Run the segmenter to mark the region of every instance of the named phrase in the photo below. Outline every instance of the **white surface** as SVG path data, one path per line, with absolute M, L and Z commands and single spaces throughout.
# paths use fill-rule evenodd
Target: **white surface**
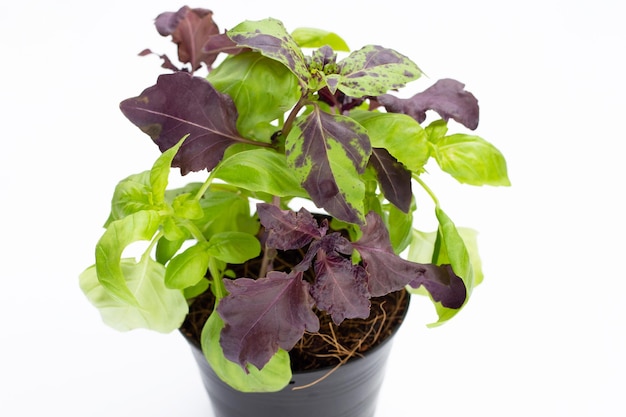
M 213 1 L 189 5 L 211 8 L 222 29 L 245 19 L 278 17 L 289 27 L 314 26 L 336 31 L 355 49 L 372 42 L 391 47 L 413 58 L 432 79 L 451 77 L 464 82 L 480 101 L 482 118 L 477 133 L 497 145 L 507 157 L 513 188 L 475 189 L 433 179 L 443 207 L 457 224 L 478 228 L 486 279 L 462 314 L 442 328 L 426 329 L 433 312 L 417 299 L 396 341 L 380 403 L 378 417 L 486 415 L 523 416 L 616 416 L 626 414 L 622 398 L 626 368 L 624 240 L 624 173 L 623 166 L 625 67 L 622 57 L 626 37 L 619 3 L 611 0 L 583 1 L 532 0 L 516 3 L 483 0 L 413 2 L 409 11 L 404 1 Z M 153 30 L 152 20 L 160 11 L 175 10 L 184 3 L 169 1 L 134 2 L 113 0 L 96 4 L 74 1 L 4 2 L 0 8 L 0 25 L 3 29 L 1 77 L 2 150 L 0 154 L 2 209 L 0 229 L 3 239 L 0 298 L 0 416 L 64 415 L 69 416 L 212 416 L 189 350 L 180 336 L 137 332 L 121 334 L 105 327 L 78 288 L 77 275 L 92 262 L 93 247 L 100 234 L 114 184 L 125 175 L 148 168 L 157 154 L 156 147 L 120 114 L 117 103 L 151 85 L 161 71 L 156 57 L 140 58 L 135 55 L 145 47 L 174 56 L 173 48 Z M 424 79 L 413 85 L 421 89 L 431 83 Z M 316 9 L 307 15 L 307 4 Z

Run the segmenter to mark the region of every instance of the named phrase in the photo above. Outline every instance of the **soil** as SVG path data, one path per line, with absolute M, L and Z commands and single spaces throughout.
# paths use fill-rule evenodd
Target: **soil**
M 319 310 L 315 311 L 320 320 L 320 330 L 315 333 L 306 332 L 303 337 L 290 352 L 292 371 L 304 371 L 332 367 L 342 364 L 352 357 L 358 357 L 379 344 L 393 334 L 404 318 L 408 305 L 408 294 L 402 290 L 380 297 L 371 299 L 371 315 L 366 319 L 345 319 L 339 327 L 333 323 L 329 315 Z M 210 290 L 193 300 L 188 315 L 180 330 L 191 342 L 200 348 L 200 337 L 203 326 L 213 309 L 214 298 Z M 295 251 L 280 252 L 273 265 L 273 270 L 286 270 L 297 263 L 302 254 Z M 243 265 L 233 266 L 236 276 L 255 278 L 255 271 L 259 271 L 260 257 Z
M 333 323 L 329 315 L 319 310 L 315 311 L 320 320 L 320 330 L 315 333 L 305 332 L 304 336 L 289 353 L 293 371 L 299 371 L 312 370 L 335 366 L 353 357 L 359 357 L 364 353 L 373 348 L 392 335 L 402 321 L 407 307 L 406 301 L 407 293 L 403 291 L 398 291 L 383 297 L 371 298 L 371 315 L 366 319 L 347 319 L 338 326 Z M 214 300 L 211 293 L 207 292 L 200 297 L 191 305 L 189 315 L 181 327 L 181 332 L 198 347 L 200 347 L 200 335 L 204 324 L 212 311 Z

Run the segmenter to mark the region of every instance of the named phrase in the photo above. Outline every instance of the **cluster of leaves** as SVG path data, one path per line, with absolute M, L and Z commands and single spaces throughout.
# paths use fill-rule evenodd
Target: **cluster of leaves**
M 109 324 L 121 330 L 144 327 L 166 332 L 179 327 L 188 311 L 187 302 L 208 289 L 216 296 L 216 308 L 202 331 L 203 350 L 216 373 L 235 388 L 246 391 L 276 390 L 288 383 L 290 376 L 288 352 L 306 331 L 314 331 L 320 326 L 312 306 L 327 312 L 338 325 L 346 318 L 368 317 L 371 298 L 409 287 L 431 296 L 442 324 L 462 308 L 481 276 L 474 240 L 452 223 L 420 176 L 431 158 L 459 182 L 475 185 L 509 185 L 504 158 L 494 146 L 478 136 L 447 133 L 450 118 L 472 130 L 478 126 L 478 102 L 457 80 L 445 79 L 405 100 L 389 94 L 421 76 L 420 68 L 402 53 L 373 44 L 352 52 L 338 35 L 315 29 L 298 29 L 290 34 L 279 20 L 246 21 L 221 34 L 209 10 L 185 8 L 161 14 L 155 21 L 158 31 L 178 44 L 178 60 L 189 67 L 178 68 L 163 54 L 163 67 L 172 70 L 136 97 L 124 100 L 119 107 L 127 118 L 152 138 L 162 152 L 151 170 L 128 177 L 117 185 L 105 231 L 96 248 L 96 263 L 81 275 L 81 287 Z M 264 253 L 266 267 L 278 251 L 304 250 L 305 258 L 288 273 L 269 270 L 257 279 L 231 276 L 228 264 L 241 264 Z M 434 199 L 439 229 L 431 235 L 413 230 L 414 183 L 421 184 Z M 331 230 L 327 221 L 318 222 L 305 208 L 295 212 L 288 208 L 294 198 L 305 198 L 329 214 L 347 230 L 348 237 Z M 206 169 L 207 181 L 168 191 L 169 167 L 179 167 L 182 174 Z M 142 239 L 150 242 L 139 259 L 122 257 L 126 247 Z M 431 109 L 441 117 L 424 128 L 421 124 Z M 396 255 L 409 247 L 413 262 Z M 302 277 L 311 268 L 316 278 L 310 283 Z M 249 213 L 252 199 L 261 201 L 254 213 Z M 260 223 L 264 229 L 263 248 L 258 240 Z M 209 71 L 206 77 L 194 75 L 203 67 Z M 220 64 L 213 67 L 220 54 L 227 54 Z M 338 59 L 338 52 L 347 52 L 345 58 Z M 302 48 L 313 50 L 307 57 Z
M 303 335 L 305 330 L 316 332 L 319 328 L 319 322 L 312 310 L 313 305 L 331 315 L 333 321 L 339 326 L 345 318 L 367 318 L 370 313 L 370 298 L 387 294 L 404 288 L 408 285 L 417 288 L 424 286 L 436 301 L 451 309 L 459 309 L 466 300 L 466 287 L 449 265 L 441 266 L 410 262 L 395 254 L 381 217 L 373 211 L 367 214 L 367 225 L 358 241 L 352 242 L 338 232 L 327 233 L 329 228 L 326 219 L 320 224 L 304 207 L 298 212 L 283 210 L 274 205 L 265 203 L 257 206 L 258 217 L 268 233 L 265 240 L 266 250 L 275 249 L 284 251 L 305 249 L 303 260 L 288 273 L 274 271 L 259 279 L 242 278 L 224 281 L 229 295 L 222 300 L 217 310 L 226 323 L 222 337 L 222 347 L 227 358 L 245 367 L 250 363 L 261 369 L 280 348 L 289 351 Z M 310 284 L 303 279 L 304 271 L 314 268 L 314 281 Z M 362 262 L 354 263 L 355 250 Z

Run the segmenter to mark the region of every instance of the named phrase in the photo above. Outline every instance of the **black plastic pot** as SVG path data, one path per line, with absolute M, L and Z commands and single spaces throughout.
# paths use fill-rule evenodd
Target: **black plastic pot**
M 379 392 L 384 378 L 386 362 L 391 350 L 393 338 L 397 329 L 394 329 L 393 334 L 380 344 L 363 355 L 363 357 L 351 359 L 337 369 L 325 379 L 307 388 L 296 390 L 292 388 L 308 385 L 326 375 L 332 368 L 301 372 L 294 372 L 290 385 L 276 393 L 243 393 L 232 388 L 219 379 L 213 371 L 199 348 L 191 344 L 193 354 L 199 366 L 203 382 L 212 403 L 215 417 L 374 417 Z M 407 303 L 410 297 L 406 297 Z

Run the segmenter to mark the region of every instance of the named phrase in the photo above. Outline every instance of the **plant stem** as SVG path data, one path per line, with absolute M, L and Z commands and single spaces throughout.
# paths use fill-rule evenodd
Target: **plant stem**
M 427 186 L 419 176 L 415 175 L 413 175 L 413 179 L 426 191 L 433 201 L 434 202 L 436 207 L 440 207 L 439 201 L 432 190 Z
M 212 292 L 216 299 L 216 303 L 220 301 L 222 299 L 227 295 L 227 292 L 224 285 L 223 277 L 222 276 L 218 276 L 216 277 L 212 277 Z
M 189 221 L 185 221 L 183 224 L 185 227 L 192 235 L 198 242 L 205 242 L 207 241 L 203 233 L 202 232 L 193 222 Z
M 266 245 L 263 251 L 263 257 L 261 263 L 259 271 L 259 278 L 265 277 L 272 262 L 276 256 L 276 250 L 271 248 Z M 279 208 L 281 207 L 281 202 L 280 197 L 276 196 L 272 196 L 272 204 Z
M 204 183 L 198 191 L 195 197 L 196 200 L 200 200 L 206 192 L 211 185 L 212 181 L 213 181 L 214 173 L 217 169 L 213 169 Z
M 293 108 L 283 126 L 282 130 L 282 134 L 285 138 L 288 135 L 292 127 L 294 121 L 298 113 L 304 106 L 307 99 L 307 95 L 303 93 L 303 95 Z
M 266 277 L 268 271 L 272 262 L 276 255 L 276 250 L 265 246 L 263 253 L 263 257 L 262 259 L 258 277 L 261 278 Z
M 220 262 L 214 262 L 213 259 L 210 259 L 209 264 L 209 273 L 211 277 L 210 282 L 211 291 L 215 297 L 216 301 L 216 308 L 220 300 L 228 295 L 226 288 L 225 288 L 223 276 L 224 276 L 224 266 L 222 266 Z
M 146 250 L 144 252 L 141 257 L 142 261 L 147 260 L 144 258 L 150 257 L 150 255 L 153 249 L 157 243 L 164 234 L 165 233 L 161 230 L 155 234 Z

